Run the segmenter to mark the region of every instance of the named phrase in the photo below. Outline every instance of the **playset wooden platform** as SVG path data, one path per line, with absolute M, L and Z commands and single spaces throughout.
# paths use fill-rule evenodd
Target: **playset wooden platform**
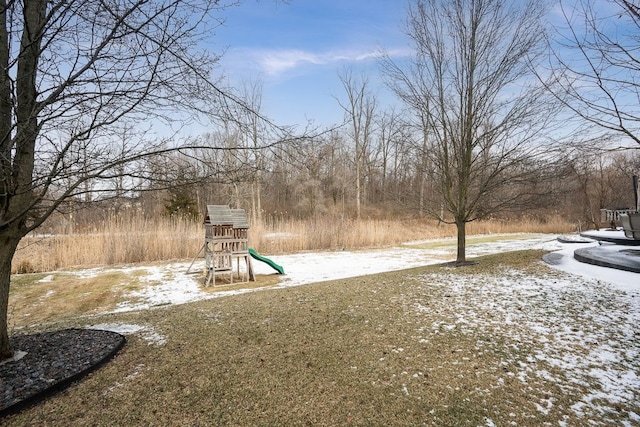
M 255 279 L 252 268 L 248 245 L 248 231 L 250 227 L 245 211 L 241 209 L 232 209 L 226 205 L 207 205 L 207 215 L 205 219 L 205 236 L 204 251 L 206 276 L 205 285 L 213 284 L 215 286 L 217 277 L 226 276 L 229 284 L 238 283 L 244 283 Z M 241 270 L 241 263 L 245 268 Z

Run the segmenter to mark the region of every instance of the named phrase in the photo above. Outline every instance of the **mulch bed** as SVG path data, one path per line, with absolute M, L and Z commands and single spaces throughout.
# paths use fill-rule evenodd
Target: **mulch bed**
M 115 332 L 99 330 L 79 329 L 67 329 L 58 331 L 24 335 L 17 335 L 10 338 L 14 353 L 25 354 L 18 360 L 11 360 L 0 363 L 0 417 L 17 411 L 40 400 L 54 392 L 61 390 L 80 378 L 94 370 L 113 357 L 125 343 L 125 337 Z

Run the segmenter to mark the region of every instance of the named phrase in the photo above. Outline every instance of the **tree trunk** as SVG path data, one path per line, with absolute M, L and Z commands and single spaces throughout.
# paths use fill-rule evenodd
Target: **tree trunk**
M 361 194 L 360 165 L 358 156 L 356 156 L 356 211 L 356 215 L 358 222 L 361 218 Z
M 262 222 L 262 218 L 261 197 L 261 186 L 260 173 L 258 172 L 256 183 L 256 202 L 257 224 L 261 224 Z
M 420 174 L 418 179 L 419 191 L 419 205 L 418 209 L 419 213 L 419 217 L 422 218 L 424 216 L 425 198 L 425 180 L 423 170 L 418 173 Z
M 634 198 L 635 204 L 635 208 L 636 212 L 640 213 L 640 191 L 639 178 L 636 174 L 633 177 Z
M 18 244 L 26 232 L 26 215 L 33 201 L 33 193 L 35 154 L 36 141 L 39 130 L 37 116 L 37 99 L 38 95 L 37 80 L 38 60 L 41 54 L 40 47 L 46 13 L 47 0 L 33 0 L 24 3 L 23 12 L 24 21 L 20 46 L 20 56 L 17 63 L 17 76 L 15 80 L 16 101 L 15 112 L 15 136 L 12 140 L 11 133 L 0 136 L 2 142 L 3 166 L 0 173 L 3 182 L 12 184 L 3 189 L 4 200 L 0 210 L 0 216 L 6 223 L 0 231 L 0 360 L 10 357 L 12 353 L 8 338 L 8 302 L 12 260 Z M 0 61 L 6 60 L 4 50 L 8 49 L 5 28 L 0 33 Z M 0 78 L 0 108 L 5 108 L 3 103 L 6 99 L 6 83 Z M 0 119 L 5 119 L 5 111 L 0 111 Z M 7 126 L 2 124 L 0 131 Z M 2 20 L 7 17 L 3 13 Z M 5 158 L 8 152 L 12 154 Z
M 464 220 L 456 219 L 457 237 L 457 253 L 456 264 L 462 264 L 466 262 L 466 223 Z
M 0 239 L 0 313 L 8 313 L 8 301 L 10 285 L 11 269 L 11 265 L 14 254 L 20 239 L 12 236 L 3 235 Z M 12 350 L 9 342 L 8 331 L 8 318 L 5 314 L 0 317 L 0 361 L 12 356 Z
M 233 183 L 234 193 L 235 202 L 233 205 L 234 208 L 240 208 L 241 204 L 239 203 L 241 202 L 240 197 L 239 187 L 238 183 Z
M 257 217 L 256 196 L 256 181 L 254 178 L 254 182 L 253 180 L 250 185 L 251 193 L 251 213 L 252 223 L 255 225 L 257 222 Z

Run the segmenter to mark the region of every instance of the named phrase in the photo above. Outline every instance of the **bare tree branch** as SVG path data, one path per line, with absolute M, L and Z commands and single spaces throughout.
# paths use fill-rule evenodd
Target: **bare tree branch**
M 541 2 L 531 1 L 517 4 L 500 0 L 420 0 L 410 8 L 406 32 L 415 45 L 415 55 L 406 67 L 396 64 L 388 56 L 382 60 L 382 68 L 389 85 L 407 106 L 415 111 L 421 128 L 428 159 L 428 172 L 436 190 L 435 197 L 428 206 L 432 215 L 442 221 L 455 223 L 458 230 L 458 246 L 457 263 L 465 262 L 466 223 L 516 205 L 523 206 L 531 191 L 541 166 L 548 163 L 540 161 L 546 150 L 540 147 L 546 141 L 545 132 L 549 131 L 555 106 L 531 72 L 531 64 L 540 60 L 545 35 L 544 20 L 546 10 Z M 450 217 L 443 216 L 442 211 L 448 212 Z

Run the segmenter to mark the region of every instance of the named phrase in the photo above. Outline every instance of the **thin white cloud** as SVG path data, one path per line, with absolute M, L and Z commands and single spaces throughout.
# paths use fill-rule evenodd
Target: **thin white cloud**
M 234 55 L 239 55 L 249 59 L 250 62 L 256 64 L 264 75 L 271 77 L 276 77 L 304 66 L 309 65 L 330 65 L 345 62 L 358 62 L 380 57 L 382 54 L 380 50 L 364 51 L 330 51 L 322 53 L 316 53 L 308 51 L 295 49 L 283 49 L 281 50 L 264 50 L 236 51 Z M 393 49 L 384 51 L 385 53 L 392 56 L 405 56 L 411 53 L 408 49 Z
M 284 72 L 296 68 L 305 64 L 324 65 L 332 62 L 332 58 L 325 54 L 317 54 L 300 50 L 279 50 L 275 51 L 257 52 L 258 62 L 266 75 L 271 76 L 279 75 Z

